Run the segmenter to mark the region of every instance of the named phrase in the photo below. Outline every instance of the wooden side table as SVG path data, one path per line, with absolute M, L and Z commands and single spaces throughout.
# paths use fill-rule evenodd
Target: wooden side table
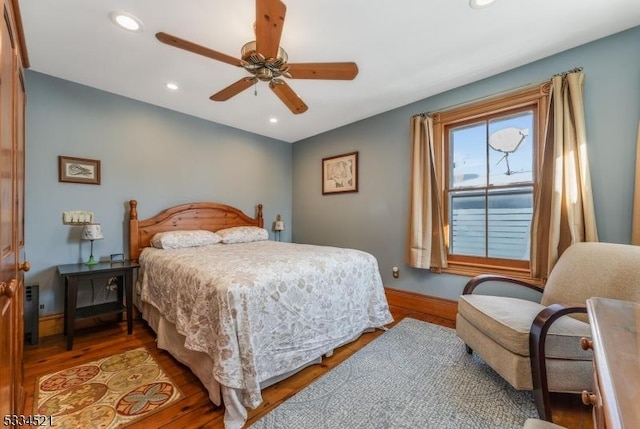
M 64 304 L 64 332 L 67 337 L 67 350 L 71 350 L 73 346 L 75 319 L 89 318 L 107 314 L 118 314 L 118 320 L 122 322 L 122 313 L 126 311 L 128 334 L 132 334 L 133 326 L 133 270 L 139 267 L 138 263 L 129 261 L 121 262 L 102 262 L 92 265 L 87 265 L 83 263 L 61 265 L 57 267 L 58 274 L 64 278 L 65 293 Z M 81 279 L 91 280 L 96 277 L 102 277 L 106 275 L 118 277 L 117 294 L 117 301 L 77 308 L 77 293 Z

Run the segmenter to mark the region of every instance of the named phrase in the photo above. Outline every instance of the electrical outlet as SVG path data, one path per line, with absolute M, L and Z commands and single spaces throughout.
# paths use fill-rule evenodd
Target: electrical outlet
M 398 278 L 399 276 L 399 268 L 397 267 L 393 267 L 392 272 L 393 279 L 394 278 Z
M 40 304 L 39 308 L 40 310 L 44 310 L 45 306 L 44 304 Z
M 118 278 L 116 277 L 110 277 L 107 283 L 106 288 L 111 291 L 117 290 L 118 286 Z

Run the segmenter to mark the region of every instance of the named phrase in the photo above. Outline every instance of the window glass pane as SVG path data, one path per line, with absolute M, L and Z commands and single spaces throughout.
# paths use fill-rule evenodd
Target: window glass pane
M 534 117 L 531 111 L 514 114 L 489 121 L 489 184 L 494 185 L 501 185 L 517 183 L 531 183 L 533 179 L 533 153 L 534 127 L 533 123 Z
M 452 128 L 449 133 L 450 155 L 450 188 L 487 186 L 486 175 L 487 177 L 486 122 L 483 122 L 461 127 Z
M 522 260 L 528 260 L 530 251 L 530 228 L 533 210 L 533 188 L 529 187 L 508 189 L 490 190 L 488 196 L 488 257 Z
M 542 152 L 539 120 L 546 115 L 548 108 L 548 93 L 541 90 L 542 86 L 533 86 L 522 91 L 509 93 L 504 97 L 497 97 L 442 111 L 434 119 L 434 134 L 435 154 L 444 158 L 435 165 L 444 197 L 443 210 L 445 214 L 443 233 L 447 234 L 449 259 L 449 266 L 441 271 L 462 275 L 479 274 L 494 266 L 503 272 L 526 277 L 530 253 L 530 235 L 534 196 L 533 191 L 538 184 L 539 156 Z
M 486 200 L 484 191 L 459 191 L 450 193 L 450 209 L 449 213 L 450 237 L 450 254 L 486 257 L 486 235 L 485 231 L 486 225 Z

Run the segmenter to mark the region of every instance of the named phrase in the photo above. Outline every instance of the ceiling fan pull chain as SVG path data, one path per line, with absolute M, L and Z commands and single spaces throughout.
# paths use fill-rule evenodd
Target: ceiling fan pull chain
M 254 81 L 254 96 L 257 96 L 258 95 L 257 90 L 257 81 L 258 80 Z

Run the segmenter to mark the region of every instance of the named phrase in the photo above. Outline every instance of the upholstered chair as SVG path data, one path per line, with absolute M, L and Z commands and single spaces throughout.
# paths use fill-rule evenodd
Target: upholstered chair
M 592 352 L 581 348 L 581 338 L 591 336 L 586 310 L 586 300 L 594 296 L 640 302 L 640 246 L 608 243 L 577 243 L 570 246 L 560 257 L 543 288 L 523 281 L 497 275 L 484 275 L 473 278 L 467 284 L 459 300 L 456 327 L 457 334 L 465 343 L 469 353 L 476 352 L 482 359 L 515 388 L 521 390 L 532 390 L 540 418 L 552 422 L 548 391 L 578 393 L 593 388 Z M 480 285 L 486 283 L 505 282 L 516 287 L 534 289 L 540 293 L 540 302 L 522 298 L 523 294 L 507 296 L 490 296 Z

